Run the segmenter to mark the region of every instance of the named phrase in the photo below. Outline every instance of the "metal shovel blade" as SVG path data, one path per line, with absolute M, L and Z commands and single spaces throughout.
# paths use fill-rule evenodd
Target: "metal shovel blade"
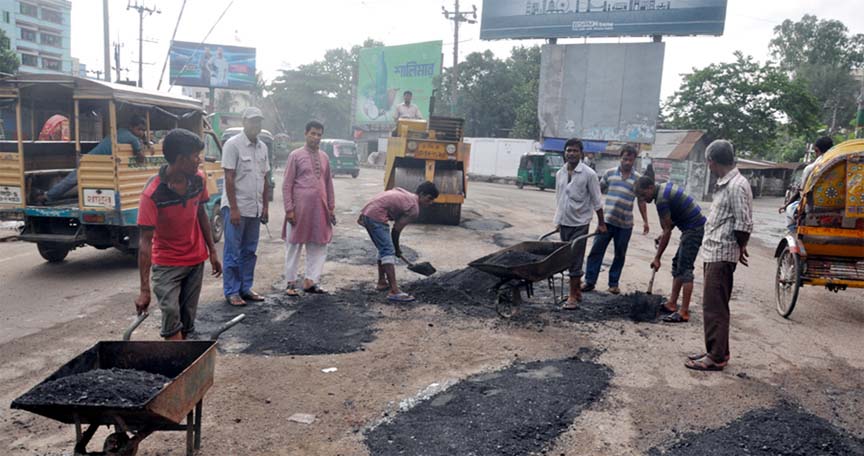
M 408 269 L 411 271 L 428 277 L 436 273 L 438 271 L 428 262 L 423 262 L 414 264 L 408 266 Z

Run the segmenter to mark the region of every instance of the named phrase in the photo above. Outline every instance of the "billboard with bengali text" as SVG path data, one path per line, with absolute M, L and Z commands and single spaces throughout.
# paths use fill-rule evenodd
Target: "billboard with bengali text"
M 214 44 L 173 41 L 169 52 L 170 58 L 170 85 L 198 87 L 208 87 L 242 90 L 251 90 L 255 88 L 256 82 L 256 48 L 218 45 Z
M 403 94 L 407 89 L 413 93 L 412 103 L 418 107 L 422 117 L 428 120 L 431 99 L 434 86 L 434 79 L 441 74 L 442 52 L 442 41 L 434 41 L 412 44 L 360 49 L 357 80 L 357 96 L 353 118 L 355 127 L 373 130 L 386 130 L 392 128 L 395 124 L 394 116 L 397 105 L 403 102 Z
M 707 35 L 723 35 L 728 0 L 483 0 L 480 37 L 485 40 L 508 39 L 643 36 L 661 35 L 674 36 Z

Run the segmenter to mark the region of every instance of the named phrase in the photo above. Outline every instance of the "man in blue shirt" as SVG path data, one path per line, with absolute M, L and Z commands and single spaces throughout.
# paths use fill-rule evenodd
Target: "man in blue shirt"
M 144 159 L 141 142 L 145 136 L 146 130 L 146 119 L 139 115 L 133 115 L 128 124 L 128 128 L 119 128 L 117 131 L 117 144 L 130 144 L 137 159 Z M 77 185 L 77 170 L 70 173 L 59 182 L 52 187 L 44 196 L 44 202 L 50 203 L 62 199 L 65 194 L 74 189 Z M 88 153 L 95 155 L 112 155 L 111 137 L 107 135 L 101 142 Z

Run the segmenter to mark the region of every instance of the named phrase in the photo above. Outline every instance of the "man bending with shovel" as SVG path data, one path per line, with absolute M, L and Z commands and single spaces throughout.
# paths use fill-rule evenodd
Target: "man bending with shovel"
M 388 300 L 392 302 L 405 303 L 415 301 L 414 297 L 401 291 L 397 284 L 395 270 L 396 257 L 402 258 L 399 241 L 402 230 L 410 223 L 416 220 L 419 215 L 420 208 L 430 205 L 438 196 L 439 192 L 434 183 L 428 181 L 419 185 L 414 193 L 398 187 L 378 194 L 364 206 L 358 219 L 358 224 L 365 227 L 378 251 L 378 276 L 377 291 L 388 291 Z M 394 223 L 391 231 L 389 226 L 390 220 Z M 416 272 L 425 273 L 419 270 Z

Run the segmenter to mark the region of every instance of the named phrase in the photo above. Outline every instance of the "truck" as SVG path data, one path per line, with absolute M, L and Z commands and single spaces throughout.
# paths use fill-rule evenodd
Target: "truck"
M 441 194 L 430 206 L 421 209 L 419 222 L 434 224 L 459 225 L 461 217 L 461 207 L 467 195 L 467 172 L 469 163 L 471 146 L 463 142 L 463 131 L 464 119 L 432 115 L 428 121 L 420 119 L 399 119 L 393 136 L 387 142 L 387 153 L 384 178 L 386 191 L 398 186 L 413 192 L 421 182 L 428 181 L 435 183 Z

